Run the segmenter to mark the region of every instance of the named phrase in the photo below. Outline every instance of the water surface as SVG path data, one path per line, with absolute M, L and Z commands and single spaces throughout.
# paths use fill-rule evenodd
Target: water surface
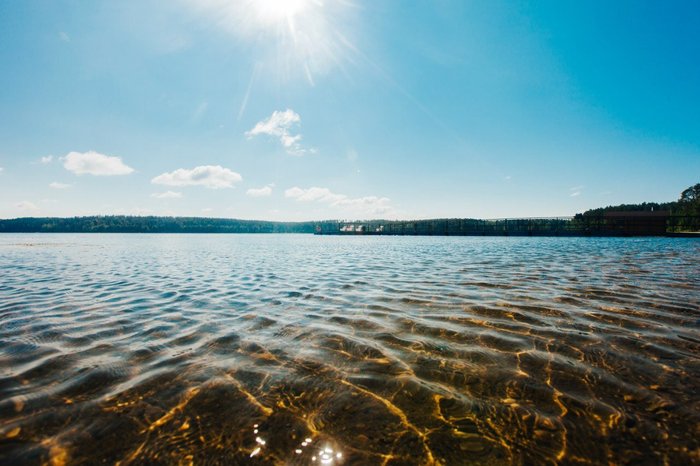
M 369 237 L 320 237 L 301 235 L 0 235 L 0 464 L 383 464 L 692 464 L 700 461 L 700 241 L 693 239 Z

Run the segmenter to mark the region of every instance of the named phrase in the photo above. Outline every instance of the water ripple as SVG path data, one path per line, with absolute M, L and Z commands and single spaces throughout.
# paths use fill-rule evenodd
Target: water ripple
M 0 464 L 192 464 L 486 464 L 625 463 L 688 464 L 700 462 L 700 273 L 700 242 L 691 239 L 338 237 L 287 235 L 3 235 L 0 246 Z

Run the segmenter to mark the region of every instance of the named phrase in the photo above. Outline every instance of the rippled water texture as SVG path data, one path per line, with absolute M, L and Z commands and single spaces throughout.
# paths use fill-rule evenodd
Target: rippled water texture
M 700 462 L 700 241 L 693 239 L 330 237 L 294 235 L 78 235 L 0 235 L 0 464 L 362 464 L 540 464 L 555 463 L 688 464 Z

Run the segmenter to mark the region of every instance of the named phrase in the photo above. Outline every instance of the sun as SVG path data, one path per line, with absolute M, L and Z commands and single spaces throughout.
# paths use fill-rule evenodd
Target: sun
M 184 0 L 215 24 L 237 37 L 249 50 L 255 61 L 249 87 L 260 76 L 271 77 L 285 84 L 297 77 L 303 77 L 310 85 L 315 85 L 315 77 L 324 75 L 336 67 L 346 72 L 346 65 L 356 63 L 358 49 L 354 43 L 356 18 L 361 9 L 354 4 L 355 0 Z
M 254 0 L 252 5 L 255 9 L 260 20 L 267 23 L 286 22 L 292 21 L 295 17 L 303 12 L 308 7 L 311 0 Z

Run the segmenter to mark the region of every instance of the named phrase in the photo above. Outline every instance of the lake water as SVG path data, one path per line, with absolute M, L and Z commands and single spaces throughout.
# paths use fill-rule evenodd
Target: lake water
M 700 241 L 694 239 L 395 237 L 319 237 L 307 235 L 25 235 L 0 235 L 0 464 L 21 464 L 386 464 L 692 464 L 700 461 Z

